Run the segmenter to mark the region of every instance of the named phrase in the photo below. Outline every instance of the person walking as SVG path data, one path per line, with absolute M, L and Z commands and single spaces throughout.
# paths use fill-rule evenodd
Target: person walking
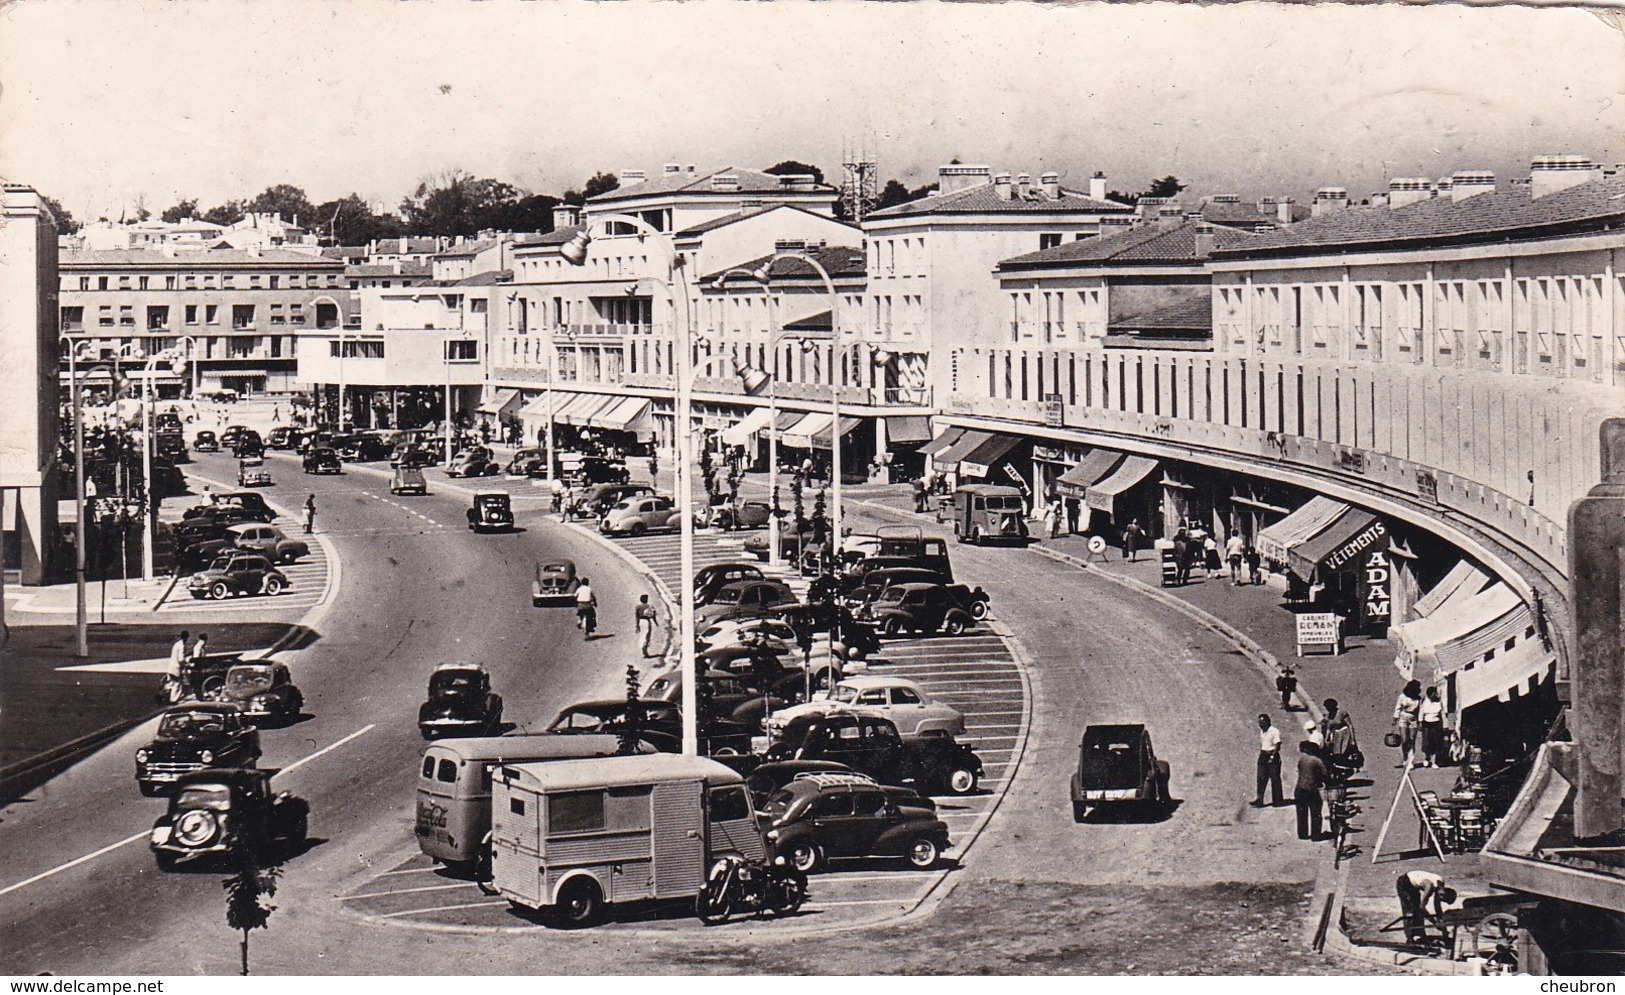
M 309 534 L 313 533 L 316 516 L 317 512 L 314 494 L 309 494 L 304 506 L 305 517 L 304 528 L 304 533 Z
M 1172 549 L 1175 571 L 1175 584 L 1182 587 L 1188 582 L 1190 545 L 1188 534 L 1184 528 L 1180 528 L 1174 535 Z
M 926 479 L 922 476 L 914 479 L 912 483 L 912 490 L 915 509 L 915 513 L 924 513 L 927 509 L 927 484 Z
M 1332 764 L 1351 774 L 1363 766 L 1363 757 L 1360 752 L 1353 722 L 1349 712 L 1334 698 L 1326 698 L 1323 703 L 1325 717 L 1322 724 L 1325 731 L 1327 756 Z
M 1122 537 L 1123 548 L 1122 546 L 1123 557 L 1133 562 L 1137 560 L 1137 551 L 1139 547 L 1139 541 L 1143 533 L 1136 518 L 1123 530 Z
M 1297 689 L 1298 682 L 1293 667 L 1283 664 L 1276 679 L 1276 688 L 1280 695 L 1283 710 L 1289 712 L 1294 711 L 1293 697 Z
M 1202 548 L 1204 560 L 1204 577 L 1210 577 L 1221 572 L 1222 568 L 1220 553 L 1220 548 L 1214 535 L 1206 534 L 1202 542 Z
M 200 632 L 192 648 L 190 655 L 191 664 L 195 667 L 206 664 L 208 657 L 207 633 Z
M 1239 532 L 1233 532 L 1226 542 L 1225 555 L 1233 587 L 1242 584 L 1242 574 L 1243 560 L 1246 544 Z
M 1052 504 L 1047 504 L 1044 509 L 1042 516 L 1042 520 L 1044 533 L 1048 538 L 1055 538 L 1057 534 L 1057 518 L 1055 506 Z
M 176 703 L 184 697 L 185 683 L 185 671 L 189 664 L 189 631 L 182 630 L 170 649 L 169 658 L 163 682 L 163 694 L 169 703 Z
M 1070 497 L 1065 500 L 1068 534 L 1073 535 L 1079 534 L 1079 528 L 1081 513 L 1081 504 L 1076 497 Z
M 1283 804 L 1283 793 L 1281 773 L 1281 748 L 1282 738 L 1279 730 L 1274 727 L 1268 713 L 1260 713 L 1257 720 L 1260 733 L 1260 750 L 1257 760 L 1257 773 L 1255 799 L 1251 803 L 1252 807 L 1263 807 L 1265 787 L 1271 788 L 1272 806 L 1278 807 Z
M 1322 831 L 1321 808 L 1321 790 L 1328 782 L 1327 769 L 1313 744 L 1307 741 L 1300 741 L 1294 801 L 1296 810 L 1297 832 L 1299 840 L 1319 840 Z
M 596 617 L 597 601 L 587 576 L 582 576 L 575 598 L 578 628 L 582 629 L 585 640 L 591 640 L 596 630 Z
M 280 409 L 279 405 L 273 406 L 273 412 L 272 423 L 276 424 L 280 423 Z
M 1418 707 L 1418 715 L 1421 751 L 1423 758 L 1421 766 L 1431 768 L 1439 766 L 1439 758 L 1444 746 L 1443 704 L 1436 686 L 1429 686 Z
M 1422 687 L 1419 681 L 1413 679 L 1405 685 L 1396 700 L 1393 715 L 1394 730 L 1398 735 L 1402 761 L 1398 766 L 1406 766 L 1413 762 L 1414 758 L 1422 694 Z
M 1049 507 L 1049 510 L 1053 523 L 1050 527 L 1049 538 L 1058 538 L 1065 523 L 1065 508 L 1060 498 L 1054 498 Z
M 561 513 L 564 493 L 564 485 L 557 477 L 553 477 L 549 483 L 549 487 L 551 506 L 551 511 L 554 513 Z
M 635 610 L 635 624 L 639 639 L 640 651 L 643 658 L 649 658 L 658 619 L 658 613 L 647 594 L 642 594 Z
M 1255 546 L 1249 544 L 1244 553 L 1244 560 L 1250 576 L 1250 583 L 1255 586 L 1263 584 L 1261 568 L 1262 560 L 1261 555 Z
M 1441 915 L 1447 906 L 1455 902 L 1458 896 L 1456 890 L 1448 885 L 1440 875 L 1427 871 L 1411 870 L 1396 877 L 1396 892 L 1404 925 L 1407 944 L 1421 944 L 1427 941 L 1427 924 L 1430 913 L 1428 906 L 1432 905 L 1431 916 Z

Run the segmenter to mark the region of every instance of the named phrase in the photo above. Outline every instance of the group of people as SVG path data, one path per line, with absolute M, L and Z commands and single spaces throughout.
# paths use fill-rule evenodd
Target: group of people
M 171 647 L 162 688 L 163 697 L 172 704 L 186 698 L 191 684 L 192 670 L 208 658 L 207 634 L 200 632 L 193 643 L 188 631 L 182 630 Z
M 1417 766 L 1432 768 L 1440 766 L 1446 750 L 1443 704 L 1437 686 L 1427 686 L 1425 693 L 1419 680 L 1410 680 L 1402 689 L 1396 701 L 1393 717 L 1394 728 L 1399 738 L 1402 765 L 1413 764 Z M 1421 761 L 1415 760 L 1420 746 Z
M 1302 840 L 1322 839 L 1322 789 L 1345 780 L 1364 764 L 1351 716 L 1336 699 L 1328 698 L 1323 703 L 1324 723 L 1307 722 L 1304 727 L 1305 737 L 1299 742 L 1293 803 L 1296 810 L 1298 838 Z M 1267 788 L 1274 806 L 1283 806 L 1282 755 L 1283 736 L 1267 713 L 1260 713 L 1257 720 L 1260 738 L 1254 807 L 1264 807 Z

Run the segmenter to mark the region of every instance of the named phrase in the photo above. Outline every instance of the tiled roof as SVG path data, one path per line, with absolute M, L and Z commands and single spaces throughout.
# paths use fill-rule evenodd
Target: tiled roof
M 477 287 L 492 286 L 512 282 L 513 274 L 511 270 L 483 271 L 455 281 L 450 281 L 449 286 Z
M 91 250 L 82 249 L 64 250 L 58 259 L 61 265 L 102 265 L 169 266 L 185 268 L 298 264 L 315 268 L 332 269 L 343 265 L 340 261 L 323 255 L 282 249 L 263 249 L 256 252 L 244 249 L 212 249 L 182 250 L 171 253 L 155 248 Z
M 1196 263 L 1208 257 L 1196 251 L 1197 223 L 1186 222 L 1172 228 L 1152 224 L 1110 235 L 1063 243 L 1057 246 L 1005 260 L 999 264 L 999 271 L 1052 266 L 1107 265 L 1126 263 Z M 1243 244 L 1261 236 L 1221 226 L 1214 226 L 1212 232 L 1214 249 Z
M 1135 210 L 1132 206 L 1107 200 L 1096 200 L 1076 191 L 1061 190 L 1059 198 L 1051 200 L 1038 189 L 1031 191 L 1026 199 L 1017 197 L 1013 191 L 1010 200 L 1003 199 L 990 182 L 945 194 L 933 195 L 871 213 L 868 219 L 880 219 L 919 215 L 946 214 L 1063 213 L 1127 213 Z
M 486 239 L 475 241 L 469 241 L 449 247 L 434 254 L 440 258 L 455 258 L 475 255 L 498 245 L 498 241 L 493 239 Z
M 378 255 L 401 254 L 432 253 L 439 251 L 441 247 L 440 241 L 434 237 L 408 237 L 395 239 L 379 239 L 372 249 L 372 254 Z
M 792 211 L 826 220 L 833 220 L 826 215 L 818 214 L 795 205 L 777 204 L 768 204 L 757 207 L 749 208 L 692 226 L 677 233 L 676 238 L 693 237 L 771 211 Z M 862 238 L 861 230 L 855 226 L 848 225 L 854 237 Z
M 1107 331 L 1212 330 L 1212 305 L 1210 295 L 1204 294 L 1196 297 L 1134 316 L 1118 319 L 1109 323 Z
M 833 193 L 835 189 L 825 184 L 817 184 L 806 190 L 790 190 L 784 187 L 779 176 L 758 170 L 733 167 L 723 167 L 694 173 L 654 174 L 647 179 L 590 197 L 590 204 L 645 197 L 654 194 L 680 192 L 725 194 L 782 192 L 789 193 Z M 738 178 L 738 186 L 714 191 L 711 178 L 721 174 L 732 174 Z
M 1216 259 L 1326 251 L 1360 250 L 1420 243 L 1467 243 L 1498 240 L 1518 234 L 1591 227 L 1625 215 L 1625 176 L 1594 181 L 1532 200 L 1529 188 L 1522 185 L 1477 195 L 1455 203 L 1447 195 L 1398 208 L 1382 206 L 1352 207 L 1258 236 L 1245 244 L 1214 253 Z
M 546 233 L 522 236 L 515 240 L 515 247 L 523 247 L 557 245 L 561 245 L 571 240 L 576 234 L 582 230 L 582 226 L 577 225 L 554 229 Z
M 370 263 L 351 266 L 346 269 L 347 275 L 362 277 L 388 277 L 392 276 L 411 277 L 415 276 L 424 277 L 432 275 L 432 264 L 425 262 L 403 261 L 398 266 L 392 263 Z
M 867 257 L 864 249 L 847 246 L 827 246 L 819 249 L 807 250 L 807 254 L 824 267 L 833 280 L 838 280 L 844 277 L 865 277 Z M 817 271 L 804 260 L 791 256 L 781 258 L 772 265 L 771 276 L 773 280 L 818 279 Z M 774 257 L 770 254 L 739 264 L 737 268 L 753 272 Z M 707 284 L 721 276 L 726 270 L 706 276 L 702 279 Z
M 1276 208 L 1272 205 L 1261 206 L 1251 203 L 1214 201 L 1208 200 L 1197 209 L 1209 223 L 1238 228 L 1250 229 L 1260 225 L 1275 227 L 1280 225 Z M 1312 213 L 1308 206 L 1294 203 L 1291 207 L 1290 216 L 1294 223 L 1307 219 Z

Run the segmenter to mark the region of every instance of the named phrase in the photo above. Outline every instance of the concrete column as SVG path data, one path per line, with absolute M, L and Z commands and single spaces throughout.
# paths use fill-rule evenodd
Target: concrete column
M 1579 745 L 1578 793 L 1574 808 L 1576 838 L 1584 840 L 1600 836 L 1625 826 L 1625 810 L 1622 806 L 1622 734 L 1625 730 L 1625 620 L 1621 610 L 1625 594 L 1625 418 L 1610 418 L 1601 426 L 1602 481 L 1570 507 L 1567 534 L 1575 651 L 1572 663 L 1572 717 L 1569 725 Z

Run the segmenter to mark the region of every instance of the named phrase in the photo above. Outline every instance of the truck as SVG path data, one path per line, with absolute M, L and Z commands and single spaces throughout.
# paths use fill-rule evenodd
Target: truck
M 997 543 L 1023 544 L 1029 536 L 1022 493 L 1014 487 L 982 484 L 960 486 L 954 491 L 952 509 L 954 533 L 960 542 L 981 545 Z
M 655 753 L 648 755 L 500 765 L 492 771 L 491 887 L 514 907 L 549 912 L 572 927 L 596 922 L 605 905 L 640 901 L 693 899 L 701 893 L 709 869 L 719 857 L 762 862 L 767 846 L 742 775 L 708 758 Z

